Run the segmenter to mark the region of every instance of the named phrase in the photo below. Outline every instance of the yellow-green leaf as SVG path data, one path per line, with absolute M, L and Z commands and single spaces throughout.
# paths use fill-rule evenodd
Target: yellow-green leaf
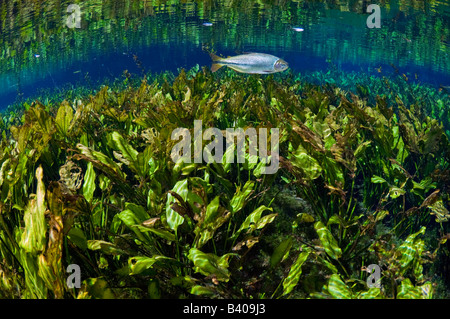
M 26 206 L 24 217 L 25 225 L 25 229 L 22 234 L 20 245 L 26 252 L 36 254 L 43 251 L 45 248 L 47 227 L 45 221 L 45 213 L 46 209 L 45 200 L 45 188 L 43 180 L 43 170 L 41 166 L 36 169 L 37 189 L 36 198 L 31 199 Z
M 95 185 L 95 181 L 96 175 L 94 170 L 93 165 L 90 161 L 89 163 L 88 161 L 87 168 L 84 178 L 83 187 L 83 194 L 85 198 L 88 202 L 91 202 L 93 197 L 94 192 L 96 187 Z
M 321 221 L 317 221 L 314 226 L 324 249 L 325 251 L 331 258 L 336 259 L 340 258 L 342 254 L 342 252 L 335 239 L 332 235 L 330 231 L 324 225 Z
M 332 274 L 330 278 L 328 284 L 327 289 L 329 293 L 333 298 L 338 299 L 351 299 L 352 297 L 352 293 L 350 289 L 341 279 L 339 275 L 335 274 Z
M 307 248 L 303 247 L 303 250 L 299 255 L 296 260 L 292 265 L 289 272 L 288 276 L 283 280 L 283 295 L 289 294 L 295 287 L 298 283 L 299 280 L 302 273 L 302 266 L 307 259 L 311 251 Z

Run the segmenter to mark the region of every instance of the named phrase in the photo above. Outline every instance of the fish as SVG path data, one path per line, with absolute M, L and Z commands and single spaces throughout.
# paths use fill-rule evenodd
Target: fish
M 304 28 L 298 27 L 292 27 L 292 30 L 296 32 L 303 32 L 304 30 Z
M 269 74 L 273 73 L 282 72 L 289 68 L 289 66 L 287 62 L 275 56 L 269 54 L 259 53 L 246 53 L 244 54 L 226 58 L 222 58 L 212 53 L 210 53 L 211 58 L 213 62 L 211 69 L 213 73 L 220 69 L 221 67 L 226 66 L 236 71 L 241 73 L 254 74 Z
M 450 93 L 450 86 L 446 86 L 440 85 L 439 92 L 441 92 L 443 90 Z

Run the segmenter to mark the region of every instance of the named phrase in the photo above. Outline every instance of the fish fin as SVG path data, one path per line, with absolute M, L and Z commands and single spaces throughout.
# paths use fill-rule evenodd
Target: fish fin
M 229 68 L 237 72 L 242 73 L 246 73 L 246 72 L 242 70 L 235 66 L 231 65 L 227 65 Z
M 217 71 L 222 67 L 224 66 L 223 64 L 215 63 L 213 63 L 211 67 L 211 70 L 213 73 Z
M 222 60 L 224 58 L 222 58 L 218 56 L 213 53 L 210 53 L 210 58 L 211 56 L 212 61 L 214 61 L 214 62 Z

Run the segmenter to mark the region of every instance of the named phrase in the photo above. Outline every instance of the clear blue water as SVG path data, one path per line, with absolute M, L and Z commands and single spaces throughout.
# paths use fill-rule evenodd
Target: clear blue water
M 359 72 L 377 76 L 390 76 L 396 68 L 411 79 L 437 88 L 450 85 L 450 1 L 381 1 L 381 28 L 369 29 L 366 24 L 369 15 L 366 11 L 369 1 L 284 1 L 277 5 L 253 1 L 217 1 L 89 1 L 79 2 L 81 13 L 81 28 L 67 28 L 68 7 L 71 1 L 57 1 L 20 3 L 0 0 L 1 10 L 0 110 L 4 110 L 13 103 L 30 98 L 42 96 L 43 92 L 56 92 L 69 88 L 84 86 L 92 90 L 106 80 L 121 79 L 125 70 L 138 77 L 144 72 L 158 73 L 168 71 L 176 73 L 182 68 L 189 69 L 195 66 L 209 66 L 211 62 L 206 49 L 213 50 L 225 56 L 246 52 L 261 52 L 273 54 L 286 60 L 290 66 L 290 72 L 306 74 L 319 71 L 326 72 L 331 68 L 336 68 L 341 72 Z M 295 31 L 294 27 L 303 28 L 301 32 Z

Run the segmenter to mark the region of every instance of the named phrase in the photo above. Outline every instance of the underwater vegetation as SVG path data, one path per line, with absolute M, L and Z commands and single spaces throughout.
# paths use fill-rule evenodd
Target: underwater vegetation
M 379 85 L 361 85 L 354 93 L 333 83 L 318 85 L 289 73 L 265 76 L 250 76 L 223 69 L 214 74 L 207 68 L 195 68 L 171 77 L 165 75 L 144 78 L 139 85 L 116 88 L 105 86 L 94 94 L 47 105 L 37 101 L 2 117 L 0 157 L 0 298 L 398 298 L 447 298 L 450 285 L 449 235 L 450 154 L 448 129 L 448 96 L 411 85 L 405 92 L 403 85 L 374 79 Z M 195 120 L 203 120 L 203 127 L 279 128 L 280 169 L 274 175 L 263 175 L 261 163 L 251 163 L 247 150 L 245 163 L 173 163 L 169 154 L 176 141 L 171 139 L 172 130 L 181 127 L 193 130 Z M 74 264 L 81 268 L 81 288 L 69 288 L 66 283 L 68 266 Z M 367 288 L 368 266 L 377 264 L 381 271 L 381 288 Z

